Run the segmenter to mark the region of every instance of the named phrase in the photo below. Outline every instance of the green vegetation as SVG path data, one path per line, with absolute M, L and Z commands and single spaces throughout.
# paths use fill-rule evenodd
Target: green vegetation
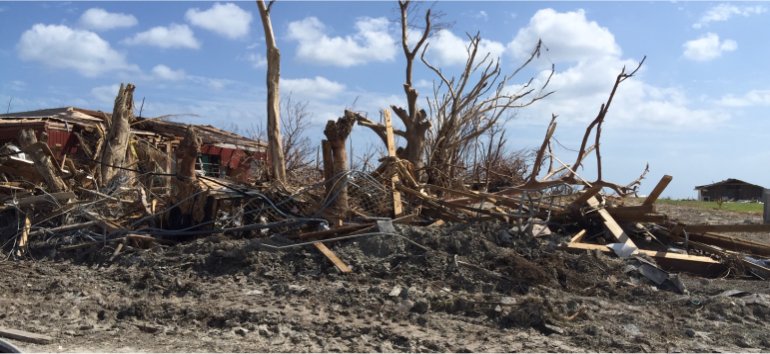
M 763 204 L 756 202 L 722 202 L 720 207 L 719 202 L 711 201 L 685 200 L 660 199 L 655 203 L 663 204 L 683 206 L 692 208 L 711 209 L 757 214 L 763 214 Z

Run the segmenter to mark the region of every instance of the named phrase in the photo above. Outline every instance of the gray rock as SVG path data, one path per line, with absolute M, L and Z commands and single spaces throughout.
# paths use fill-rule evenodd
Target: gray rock
M 411 312 L 413 312 L 421 314 L 427 313 L 430 307 L 430 303 L 425 299 L 424 298 L 422 299 L 418 299 L 414 304 L 411 309 Z

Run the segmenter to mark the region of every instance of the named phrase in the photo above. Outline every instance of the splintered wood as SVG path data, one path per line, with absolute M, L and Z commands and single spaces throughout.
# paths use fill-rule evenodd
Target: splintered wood
M 383 117 L 385 122 L 387 142 L 388 157 L 396 157 L 395 141 L 391 118 L 390 111 L 385 109 L 383 112 Z M 395 188 L 399 181 L 398 173 L 394 173 L 391 179 L 391 183 L 390 187 L 392 192 L 393 210 L 394 217 L 399 217 L 402 213 L 402 204 L 400 192 Z

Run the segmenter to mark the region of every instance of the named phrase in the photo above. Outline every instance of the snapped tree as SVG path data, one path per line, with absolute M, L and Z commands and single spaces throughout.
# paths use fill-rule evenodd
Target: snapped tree
M 410 41 L 409 11 L 412 2 L 403 0 L 399 3 L 401 30 L 401 41 L 406 63 L 405 82 L 403 86 L 407 101 L 406 109 L 393 105 L 392 109 L 403 124 L 404 130 L 395 129 L 393 133 L 406 139 L 406 146 L 397 150 L 397 157 L 410 161 L 417 170 L 425 168 L 429 183 L 444 185 L 455 176 L 459 161 L 469 150 L 470 144 L 508 117 L 511 109 L 524 107 L 549 95 L 545 90 L 554 71 L 552 66 L 550 76 L 537 88 L 531 86 L 534 78 L 512 90 L 511 79 L 540 54 L 540 42 L 533 50 L 530 57 L 510 75 L 503 75 L 499 58 L 491 58 L 489 54 L 483 56 L 479 54 L 480 35 L 470 36 L 466 50 L 468 55 L 463 71 L 459 76 L 447 77 L 442 70 L 430 64 L 424 57 L 429 45 L 427 41 L 435 27 L 431 25 L 433 17 L 429 8 L 425 13 L 424 24 L 420 37 L 415 41 Z M 437 75 L 439 84 L 434 85 L 433 97 L 426 100 L 431 114 L 417 107 L 418 92 L 413 86 L 413 74 L 414 60 L 421 50 L 421 61 Z M 386 145 L 385 126 L 358 115 L 358 124 L 372 129 Z
M 279 91 L 280 69 L 280 53 L 277 47 L 270 17 L 270 11 L 273 4 L 274 0 L 265 5 L 265 0 L 256 0 L 263 26 L 265 37 L 267 61 L 267 73 L 266 77 L 267 91 L 267 127 L 268 147 L 271 163 L 271 167 L 272 177 L 280 182 L 284 182 L 286 178 L 286 168 L 280 128 L 280 98 Z

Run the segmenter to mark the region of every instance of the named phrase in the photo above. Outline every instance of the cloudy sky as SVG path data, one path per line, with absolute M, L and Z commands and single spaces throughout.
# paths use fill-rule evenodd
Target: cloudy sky
M 450 76 L 459 72 L 465 60 L 466 33 L 481 32 L 483 50 L 500 59 L 503 69 L 512 73 L 540 38 L 548 50 L 512 83 L 542 80 L 552 63 L 557 71 L 551 82 L 552 96 L 516 113 L 507 126 L 511 149 L 533 148 L 539 145 L 552 112 L 560 117 L 556 137 L 563 147 L 555 151 L 564 162 L 573 160 L 586 124 L 594 117 L 622 66 L 633 67 L 646 54 L 647 61 L 638 75 L 622 84 L 607 118 L 602 139 L 605 179 L 620 183 L 631 182 L 649 162 L 651 171 L 641 190 L 646 194 L 665 173 L 675 177 L 665 196 L 683 198 L 696 196 L 692 187 L 734 177 L 770 188 L 770 151 L 768 147 L 770 96 L 768 45 L 770 41 L 770 4 L 762 2 L 454 2 L 422 3 L 443 13 L 447 27 L 433 35 L 426 57 Z M 265 119 L 265 46 L 256 4 L 247 2 L 0 2 L 0 68 L 0 103 L 5 110 L 18 111 L 64 106 L 110 110 L 120 82 L 134 82 L 137 102 L 144 98 L 143 116 L 195 114 L 178 120 L 248 131 Z M 282 57 L 282 94 L 307 102 L 314 120 L 309 135 L 318 142 L 324 122 L 351 108 L 376 118 L 379 110 L 390 104 L 403 104 L 404 61 L 399 41 L 397 4 L 390 2 L 278 2 L 273 6 L 273 23 Z M 354 150 L 361 151 L 380 143 L 366 129 L 357 126 L 353 136 Z M 415 69 L 415 85 L 426 97 L 435 78 L 420 62 Z M 580 173 L 593 178 L 592 164 Z

